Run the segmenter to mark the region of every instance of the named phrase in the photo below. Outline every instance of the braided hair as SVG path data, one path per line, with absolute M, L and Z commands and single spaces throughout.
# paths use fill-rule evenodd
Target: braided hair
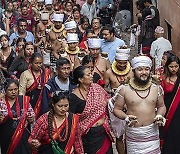
M 69 97 L 68 92 L 64 91 L 57 91 L 55 92 L 54 92 L 52 97 L 50 101 L 50 109 L 48 115 L 48 131 L 50 139 L 54 140 L 53 139 L 53 120 L 54 112 L 53 105 L 54 105 L 60 101 L 62 99 L 68 99 L 69 101 Z

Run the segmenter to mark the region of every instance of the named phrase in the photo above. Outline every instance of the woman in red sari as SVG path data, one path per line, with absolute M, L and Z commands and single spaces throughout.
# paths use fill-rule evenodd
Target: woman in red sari
M 179 87 L 180 79 L 180 61 L 178 57 L 174 56 L 170 56 L 167 60 L 167 61 L 165 65 L 164 76 L 162 76 L 161 84 L 164 90 L 164 101 L 167 109 L 166 118 L 167 119 L 166 123 L 164 127 L 164 139 L 163 148 L 162 150 L 163 154 L 179 154 L 180 152 L 180 146 L 179 142 L 180 136 L 180 122 L 179 124 L 180 118 L 180 85 Z
M 69 108 L 68 93 L 59 91 L 54 93 L 51 102 L 50 107 L 50 111 L 44 114 L 37 120 L 30 137 L 29 140 L 28 140 L 32 148 L 38 152 L 38 154 L 42 153 L 45 154 L 51 154 L 55 153 L 54 149 L 52 146 L 53 142 L 57 143 L 59 147 L 61 152 L 58 152 L 58 154 L 72 154 L 74 151 L 74 143 L 75 135 L 77 127 L 78 120 L 78 116 L 69 112 L 68 113 Z
M 30 96 L 31 99 L 30 102 L 32 106 L 37 118 L 40 114 L 41 109 L 42 91 L 43 87 L 49 79 L 50 75 L 50 73 L 49 69 L 43 69 L 43 59 L 41 54 L 39 53 L 35 53 L 31 56 L 30 61 L 31 65 L 29 69 L 25 71 L 21 74 L 20 79 L 19 94 L 21 95 L 25 95 Z
M 0 102 L 0 141 L 1 153 L 4 154 L 31 154 L 31 150 L 27 142 L 30 135 L 31 128 L 33 123 L 35 119 L 35 115 L 33 110 L 29 102 L 30 98 L 26 96 L 18 96 L 18 85 L 19 85 L 18 81 L 17 81 L 13 79 L 7 79 L 7 80 L 4 84 L 5 94 L 5 98 L 3 98 Z
M 74 82 L 79 85 L 78 86 L 70 95 L 70 111 L 74 113 L 78 113 L 80 114 L 78 127 L 77 129 L 77 133 L 75 141 L 75 150 L 77 154 L 81 154 L 85 153 L 90 154 L 112 154 L 112 145 L 111 147 L 112 140 L 108 123 L 107 107 L 108 95 L 104 89 L 102 87 L 95 83 L 93 83 L 93 76 L 91 70 L 85 66 L 80 66 L 75 69 L 73 73 L 74 77 Z

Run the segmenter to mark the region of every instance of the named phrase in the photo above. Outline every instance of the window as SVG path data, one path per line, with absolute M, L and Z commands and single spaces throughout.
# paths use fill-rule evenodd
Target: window
M 172 38 L 171 40 L 172 36 L 171 38 L 172 34 L 172 27 L 168 21 L 166 20 L 165 20 L 167 27 L 167 37 L 170 42 L 171 42 Z

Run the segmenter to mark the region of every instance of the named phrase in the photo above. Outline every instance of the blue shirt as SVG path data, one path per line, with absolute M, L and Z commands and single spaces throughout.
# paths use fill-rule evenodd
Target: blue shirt
M 34 36 L 31 32 L 27 31 L 26 32 L 26 37 L 25 38 L 28 43 L 29 41 L 33 43 L 34 43 Z M 13 42 L 13 40 L 20 37 L 18 34 L 17 30 L 16 32 L 15 32 L 10 35 L 10 39 L 9 44 L 11 45 Z
M 114 38 L 116 39 L 112 42 L 108 42 L 104 40 L 102 40 L 101 51 L 101 52 L 105 52 L 108 53 L 108 58 L 111 64 L 113 62 L 115 57 L 116 51 L 117 48 L 121 46 L 125 45 L 125 42 L 122 40 L 116 37 Z

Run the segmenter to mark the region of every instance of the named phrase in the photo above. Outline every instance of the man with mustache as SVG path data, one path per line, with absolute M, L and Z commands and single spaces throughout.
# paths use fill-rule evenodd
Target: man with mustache
M 124 46 L 123 48 L 121 47 L 117 48 L 116 52 L 115 59 L 111 67 L 106 72 L 104 76 L 105 87 L 108 93 L 109 91 L 109 86 L 110 86 L 112 90 L 110 91 L 111 93 L 113 92 L 121 85 L 128 82 L 129 79 L 133 77 L 133 73 L 131 68 L 129 60 L 128 61 L 130 54 L 130 48 L 128 48 Z M 108 105 L 110 120 L 112 129 L 116 138 L 116 147 L 119 154 L 124 154 L 125 150 L 124 149 L 123 137 L 124 131 L 123 126 L 124 128 L 124 120 L 120 120 L 120 119 L 114 116 L 113 111 L 114 105 L 110 100 Z
M 106 26 L 104 27 L 103 27 L 101 31 L 103 38 L 101 47 L 101 51 L 106 53 L 108 54 L 108 58 L 111 64 L 113 62 L 115 57 L 116 51 L 117 48 L 121 46 L 124 46 L 125 44 L 125 42 L 124 41 L 120 39 L 115 36 L 115 31 L 114 27 Z
M 101 41 L 101 39 L 97 38 L 92 38 L 88 39 L 88 45 L 89 53 L 95 60 L 94 69 L 93 73 L 94 72 L 98 73 L 101 77 L 102 80 L 104 76 L 104 74 L 110 67 L 110 63 L 109 60 L 107 60 L 100 55 Z
M 151 80 L 150 72 L 151 73 L 152 62 L 150 58 L 145 56 L 140 56 L 132 59 L 132 67 L 134 74 L 134 78 L 130 79 L 129 83 L 122 86 L 116 94 L 114 98 L 115 101 L 114 114 L 119 118 L 126 121 L 126 133 L 125 131 L 126 136 L 127 154 L 142 153 L 154 153 L 158 154 L 162 152 L 160 152 L 160 146 L 158 126 L 164 126 L 166 119 L 163 117 L 166 111 L 166 108 L 164 104 L 163 95 L 163 91 L 160 85 L 154 84 Z M 127 112 L 123 112 L 124 104 L 127 108 Z

